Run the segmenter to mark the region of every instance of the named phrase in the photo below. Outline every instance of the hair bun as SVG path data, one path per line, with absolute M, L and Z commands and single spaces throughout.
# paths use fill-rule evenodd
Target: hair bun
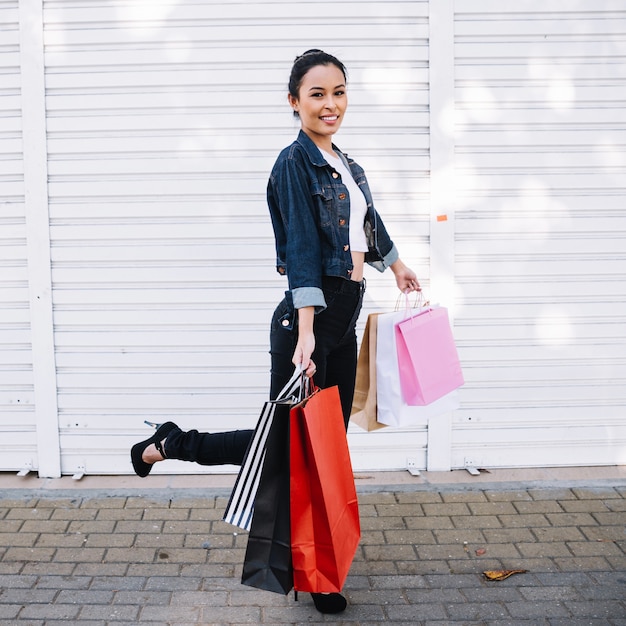
M 297 63 L 302 59 L 310 55 L 315 54 L 324 54 L 322 50 L 318 49 L 310 49 L 295 58 L 294 63 Z

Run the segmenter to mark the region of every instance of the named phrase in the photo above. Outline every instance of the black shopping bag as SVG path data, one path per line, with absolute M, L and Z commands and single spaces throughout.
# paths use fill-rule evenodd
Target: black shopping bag
M 243 567 L 242 583 L 249 586 L 287 595 L 293 586 L 293 574 L 290 531 L 290 477 L 289 454 L 289 414 L 294 402 L 288 401 L 276 402 L 274 415 L 266 443 L 266 454 L 256 495 L 252 520 Z
M 223 517 L 224 521 L 248 531 L 250 530 L 256 495 L 265 459 L 267 438 L 269 434 L 278 402 L 285 401 L 291 401 L 295 403 L 301 398 L 302 390 L 302 374 L 297 367 L 292 376 L 275 400 L 265 402 L 233 489 Z

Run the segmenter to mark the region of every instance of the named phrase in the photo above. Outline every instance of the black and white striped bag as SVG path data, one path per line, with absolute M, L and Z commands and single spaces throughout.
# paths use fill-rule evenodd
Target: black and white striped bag
M 223 520 L 246 531 L 250 531 L 254 507 L 254 502 L 258 488 L 265 457 L 267 439 L 273 419 L 277 404 L 281 403 L 295 404 L 300 401 L 303 393 L 303 385 L 301 369 L 297 366 L 292 377 L 281 391 L 276 399 L 265 403 L 258 421 L 224 514 Z

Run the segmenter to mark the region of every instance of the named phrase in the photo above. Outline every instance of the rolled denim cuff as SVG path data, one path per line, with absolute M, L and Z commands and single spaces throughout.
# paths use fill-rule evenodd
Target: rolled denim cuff
M 397 249 L 393 243 L 392 247 L 389 253 L 383 258 L 383 262 L 385 266 L 385 268 L 390 266 L 399 259 L 399 253 Z
M 312 306 L 315 308 L 315 313 L 319 313 L 327 307 L 322 289 L 315 287 L 302 287 L 291 290 L 294 309 L 297 309 Z
M 380 272 L 383 272 L 395 262 L 399 259 L 399 253 L 397 249 L 393 243 L 391 250 L 386 254 L 382 260 L 371 261 L 367 261 L 368 264 Z

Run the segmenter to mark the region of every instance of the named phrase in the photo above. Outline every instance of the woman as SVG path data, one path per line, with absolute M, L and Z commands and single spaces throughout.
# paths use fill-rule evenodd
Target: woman
M 267 199 L 276 241 L 277 271 L 288 278 L 289 289 L 274 313 L 271 324 L 271 398 L 275 398 L 292 375 L 294 365 L 301 365 L 307 376 L 314 376 L 318 387 L 338 386 L 346 429 L 348 424 L 354 390 L 357 354 L 356 324 L 365 290 L 363 271 L 366 262 L 383 271 L 390 266 L 401 292 L 421 290 L 416 275 L 400 259 L 398 253 L 374 207 L 364 171 L 332 144 L 332 137 L 339 130 L 347 108 L 346 69 L 336 57 L 319 50 L 310 50 L 295 59 L 289 82 L 288 102 L 302 125 L 297 139 L 278 156 L 268 182 Z M 137 475 L 147 476 L 153 464 L 166 458 L 194 461 L 204 465 L 241 464 L 253 430 L 216 433 L 183 432 L 171 421 L 160 427 L 153 437 L 135 445 L 130 453 Z M 346 602 L 342 594 L 312 594 L 316 608 L 323 613 L 336 613 L 345 610 Z

